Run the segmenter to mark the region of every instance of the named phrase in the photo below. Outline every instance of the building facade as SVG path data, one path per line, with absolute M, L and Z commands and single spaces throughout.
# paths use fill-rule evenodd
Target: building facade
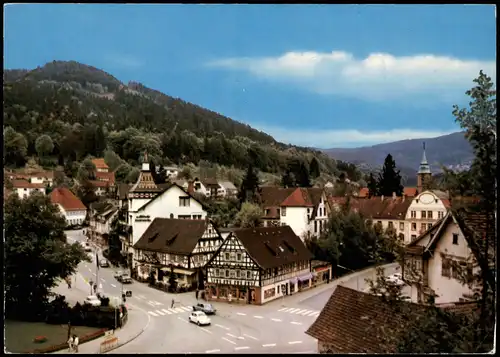
M 83 203 L 67 188 L 55 188 L 50 194 L 51 202 L 59 207 L 61 213 L 66 220 L 68 226 L 74 226 L 83 224 L 86 218 L 87 213 L 87 209 Z

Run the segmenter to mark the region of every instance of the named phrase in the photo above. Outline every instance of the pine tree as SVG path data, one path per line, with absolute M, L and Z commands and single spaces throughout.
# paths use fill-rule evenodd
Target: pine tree
M 310 187 L 312 186 L 310 181 L 309 172 L 307 168 L 304 163 L 301 163 L 299 169 L 297 180 L 297 186 L 302 187 Z
M 370 197 L 379 195 L 378 194 L 378 183 L 376 179 L 373 174 L 374 173 L 370 173 L 369 178 L 367 183 L 367 187 L 369 191 L 368 196 Z
M 321 173 L 318 161 L 314 156 L 310 163 L 309 173 L 311 177 L 312 178 L 314 179 L 319 177 Z
M 403 192 L 403 187 L 401 183 L 401 178 L 400 171 L 396 169 L 396 164 L 391 154 L 388 154 L 384 162 L 382 173 L 379 174 L 378 183 L 378 195 L 391 196 L 395 192 L 397 196 L 401 196 Z
M 295 186 L 295 178 L 293 174 L 291 173 L 290 169 L 287 169 L 283 175 L 282 177 L 281 184 L 284 188 L 293 187 Z
M 240 203 L 243 203 L 249 201 L 251 202 L 255 200 L 259 190 L 259 181 L 258 176 L 254 170 L 253 166 L 249 165 L 245 176 L 243 179 L 238 196 Z

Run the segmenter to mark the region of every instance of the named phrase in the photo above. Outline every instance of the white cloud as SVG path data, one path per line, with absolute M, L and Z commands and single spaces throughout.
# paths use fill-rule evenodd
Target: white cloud
M 420 55 L 396 57 L 386 53 L 372 53 L 364 59 L 356 59 L 350 52 L 334 51 L 330 53 L 306 52 L 290 52 L 278 57 L 265 57 L 253 58 L 247 57 L 223 59 L 209 62 L 208 66 L 248 72 L 262 79 L 296 85 L 317 93 L 352 97 L 373 101 L 380 101 L 404 98 L 412 100 L 416 97 L 432 98 L 446 101 L 455 100 L 474 85 L 472 80 L 477 77 L 481 69 L 492 78 L 496 77 L 496 61 L 463 60 L 450 57 L 430 55 Z
M 135 68 L 140 67 L 144 65 L 142 61 L 139 59 L 132 56 L 120 54 L 110 54 L 104 57 L 109 62 L 115 65 L 121 66 L 122 67 Z
M 272 135 L 277 141 L 302 146 L 314 147 L 323 149 L 330 148 L 355 147 L 366 146 L 409 139 L 431 138 L 449 134 L 458 131 L 458 128 L 440 131 L 439 130 L 431 131 L 407 129 L 395 129 L 387 131 L 362 131 L 353 129 L 351 130 L 325 130 L 289 129 L 255 124 L 251 124 L 252 127 Z

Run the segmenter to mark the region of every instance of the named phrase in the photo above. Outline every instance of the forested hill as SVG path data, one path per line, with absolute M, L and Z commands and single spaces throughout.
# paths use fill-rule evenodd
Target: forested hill
M 9 134 L 14 138 L 10 152 L 4 160 L 7 165 L 20 165 L 24 158 L 41 154 L 35 144 L 36 139 L 45 134 L 51 137 L 54 145 L 53 149 L 47 156 L 58 157 L 58 162 L 79 161 L 88 155 L 100 156 L 107 147 L 113 149 L 121 158 L 132 164 L 136 164 L 144 149 L 157 161 L 166 161 L 179 164 L 191 162 L 196 164 L 201 160 L 242 168 L 251 164 L 265 172 L 282 172 L 290 161 L 296 159 L 308 164 L 313 157 L 317 158 L 323 171 L 338 174 L 335 162 L 325 154 L 317 150 L 292 146 L 277 142 L 269 135 L 217 113 L 149 88 L 137 82 L 123 83 L 111 75 L 94 67 L 72 61 L 54 61 L 33 70 L 19 69 L 4 71 L 4 128 L 11 127 Z M 25 138 L 27 146 L 25 152 L 20 147 Z

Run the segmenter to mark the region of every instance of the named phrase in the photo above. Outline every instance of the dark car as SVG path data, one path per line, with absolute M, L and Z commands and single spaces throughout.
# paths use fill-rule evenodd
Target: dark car
M 198 303 L 197 305 L 193 306 L 193 311 L 201 311 L 205 313 L 207 315 L 215 315 L 216 313 L 216 309 L 210 304 Z
M 99 262 L 99 266 L 102 267 L 109 267 L 109 262 L 105 259 L 101 259 Z
M 119 281 L 123 284 L 131 284 L 132 282 L 132 281 L 131 277 L 127 274 L 125 274 L 121 275 L 118 279 L 118 281 Z

